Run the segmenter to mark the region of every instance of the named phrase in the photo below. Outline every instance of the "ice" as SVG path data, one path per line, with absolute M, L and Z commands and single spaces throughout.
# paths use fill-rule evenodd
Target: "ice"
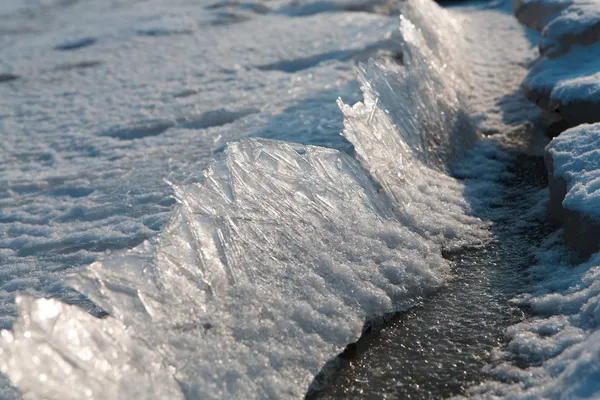
M 353 68 L 357 57 L 367 57 L 385 46 L 387 32 L 397 31 L 398 19 L 369 13 L 320 13 L 296 19 L 274 12 L 261 14 L 249 10 L 242 3 L 229 5 L 231 13 L 249 17 L 242 22 L 232 22 L 209 2 L 151 0 L 144 8 L 131 1 L 92 0 L 64 3 L 28 14 L 12 15 L 0 21 L 0 273 L 0 327 L 9 329 L 16 314 L 14 298 L 17 293 L 52 297 L 80 304 L 85 301 L 60 283 L 65 272 L 92 263 L 106 251 L 131 248 L 156 235 L 165 226 L 175 205 L 171 189 L 161 179 L 182 183 L 196 182 L 227 142 L 246 137 L 264 137 L 323 145 L 352 152 L 352 145 L 339 134 L 343 128 L 343 117 L 334 101 L 339 96 L 351 102 L 362 98 Z M 294 72 L 258 68 L 279 63 L 305 67 Z M 328 56 L 342 53 L 350 55 L 343 59 Z M 301 64 L 307 57 L 320 63 Z
M 18 297 L 17 302 L 20 314 L 24 316 L 14 327 L 14 334 L 7 331 L 2 332 L 2 360 L 0 364 L 3 370 L 12 370 L 16 368 L 15 362 L 7 359 L 8 353 L 17 359 L 25 359 L 30 361 L 12 376 L 13 383 L 19 385 L 27 398 L 37 398 L 31 395 L 39 390 L 31 385 L 44 385 L 44 397 L 65 399 L 130 398 L 160 398 L 179 399 L 183 398 L 176 382 L 160 355 L 138 339 L 131 336 L 126 327 L 115 320 L 99 320 L 79 308 L 48 299 L 35 300 L 28 297 Z M 23 340 L 20 344 L 14 342 Z
M 460 210 L 465 208 L 465 200 L 461 195 L 457 196 L 457 182 L 441 173 L 452 160 L 476 141 L 477 134 L 466 113 L 467 108 L 461 98 L 467 86 L 462 77 L 457 76 L 453 65 L 442 63 L 438 54 L 429 49 L 428 44 L 420 31 L 407 18 L 401 17 L 401 32 L 405 40 L 403 48 L 403 65 L 391 62 L 373 60 L 360 66 L 360 77 L 364 92 L 365 100 L 351 107 L 339 102 L 345 117 L 344 135 L 353 143 L 359 158 L 392 199 L 394 209 L 400 214 L 404 223 L 417 227 L 419 231 L 438 237 L 440 241 L 459 238 L 468 241 L 473 240 L 470 224 L 477 225 L 473 221 L 469 221 Z M 459 218 L 460 224 L 441 224 L 438 216 L 445 213 L 452 218 Z M 428 4 L 419 5 L 416 9 L 427 10 Z M 439 33 L 431 33 L 433 38 L 438 37 Z M 454 26 L 449 32 L 456 32 Z M 413 184 L 412 190 L 405 190 Z
M 316 372 L 348 343 L 358 339 L 365 319 L 410 306 L 415 299 L 436 289 L 448 276 L 448 264 L 441 256 L 438 234 L 425 234 L 396 218 L 389 201 L 374 189 L 363 169 L 351 157 L 334 150 L 257 139 L 230 144 L 222 160 L 212 165 L 201 184 L 173 186 L 180 205 L 164 231 L 157 238 L 131 250 L 106 257 L 69 281 L 112 315 L 99 321 L 76 309 L 68 308 L 93 329 L 123 325 L 125 334 L 159 352 L 155 356 L 172 367 L 185 395 L 193 398 L 254 397 L 301 397 Z M 46 368 L 21 355 L 35 353 L 25 333 L 18 329 L 4 350 L 10 357 L 3 368 L 26 393 L 60 399 L 62 392 L 50 392 L 38 373 L 25 374 L 19 365 L 31 372 Z M 43 346 L 52 346 L 61 358 L 84 350 L 86 341 L 57 344 L 52 337 L 69 333 L 56 324 L 51 334 L 30 328 Z M 446 207 L 436 218 L 457 229 L 471 223 L 474 230 L 482 227 L 461 212 L 467 222 L 459 221 L 458 208 Z M 22 321 L 39 319 L 37 308 L 47 300 L 26 300 L 34 308 L 23 310 Z M 117 392 L 94 398 L 128 398 L 127 382 L 116 379 Z M 135 358 L 134 348 L 126 347 L 115 351 L 118 364 Z M 77 393 L 94 388 L 83 375 Z M 457 196 L 461 186 L 456 183 L 445 194 Z M 102 347 L 104 338 L 94 339 Z
M 477 138 L 461 99 L 468 87 L 449 37 L 459 32 L 459 25 L 448 19 L 449 15 L 431 2 L 415 2 L 416 10 L 407 4 L 400 31 L 382 38 L 384 52 L 374 52 L 378 61 L 367 62 L 360 68 L 365 100 L 351 107 L 343 105 L 345 137 L 353 144 L 361 162 L 338 150 L 262 139 L 249 139 L 229 143 L 197 183 L 168 181 L 179 204 L 158 236 L 139 237 L 130 250 L 114 250 L 67 280 L 110 315 L 97 320 L 81 310 L 53 301 L 20 297 L 21 309 L 14 333 L 6 333 L 2 368 L 28 397 L 83 398 L 91 390 L 96 398 L 129 398 L 147 379 L 149 392 L 135 393 L 135 398 L 154 398 L 163 389 L 165 397 L 208 398 L 301 398 L 323 365 L 361 335 L 364 323 L 390 312 L 406 309 L 450 279 L 448 262 L 442 257 L 442 249 L 477 244 L 490 238 L 484 223 L 470 215 L 470 206 L 463 196 L 464 186 L 445 172 L 454 159 Z M 265 109 L 260 99 L 235 100 L 234 107 L 195 110 L 180 118 L 152 113 L 132 123 L 108 114 L 111 123 L 94 140 L 141 154 L 157 149 L 152 145 L 183 137 L 186 123 L 225 127 Z M 290 75 L 304 70 L 329 71 L 344 65 L 344 56 L 368 53 L 380 41 L 360 40 L 341 49 L 332 47 L 338 38 L 330 33 L 320 39 L 331 44 L 301 57 L 302 49 L 283 55 L 245 54 L 267 79 L 290 81 Z M 97 368 L 107 367 L 95 353 L 105 346 L 113 351 L 107 363 L 116 370 L 106 391 L 95 390 L 106 378 L 83 364 L 78 387 L 62 385 L 60 373 L 46 373 L 46 364 L 37 364 L 33 355 L 41 349 L 53 348 L 48 360 L 83 356 Z M 308 23 L 320 28 L 340 23 L 338 18 L 322 15 L 284 21 L 294 26 L 287 33 L 280 24 L 282 37 Z M 51 329 L 19 328 L 40 319 L 46 306 L 55 309 L 59 322 Z M 111 212 L 83 203 L 83 211 L 68 210 L 80 218 Z M 378 16 L 347 16 L 368 32 Z M 68 337 L 71 319 L 82 341 L 54 341 L 54 336 Z M 420 30 L 407 19 L 436 21 L 435 28 Z M 400 66 L 388 52 L 398 44 L 403 52 Z M 111 329 L 115 336 L 90 334 L 91 345 L 84 332 L 106 332 Z M 295 95 L 308 88 L 304 83 L 288 90 Z M 20 247 L 29 249 L 44 245 L 44 239 Z M 429 120 L 437 111 L 445 116 Z M 308 77 L 295 75 L 292 83 Z M 102 43 L 78 49 L 83 52 Z M 322 83 L 332 76 L 321 75 Z M 283 110 L 285 105 L 268 106 Z

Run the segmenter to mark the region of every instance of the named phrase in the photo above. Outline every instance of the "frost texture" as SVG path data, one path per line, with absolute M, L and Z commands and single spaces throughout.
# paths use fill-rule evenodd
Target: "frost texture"
M 477 139 L 477 135 L 465 112 L 466 108 L 461 97 L 467 87 L 464 78 L 456 75 L 449 64 L 445 64 L 429 49 L 423 33 L 405 18 L 401 16 L 401 32 L 405 40 L 403 47 L 403 66 L 390 62 L 372 60 L 368 63 L 360 66 L 360 79 L 363 86 L 365 100 L 351 107 L 338 102 L 345 116 L 344 135 L 354 144 L 358 157 L 388 194 L 401 221 L 426 236 L 436 238 L 440 244 L 447 239 L 475 240 L 479 231 L 470 228 L 476 223 L 461 212 L 466 206 L 459 183 L 440 172 L 463 150 L 469 148 Z M 440 223 L 439 215 L 445 215 L 448 223 Z M 445 32 L 459 33 L 455 29 L 446 27 Z M 419 4 L 419 10 L 428 10 L 425 4 Z M 417 19 L 432 18 L 428 13 L 422 13 L 426 16 Z M 430 33 L 434 38 L 441 32 Z
M 406 60 L 401 67 L 380 60 L 361 67 L 366 103 L 342 107 L 346 118 L 344 135 L 354 144 L 362 164 L 340 151 L 289 143 L 255 139 L 229 144 L 223 156 L 206 171 L 201 184 L 171 185 L 180 204 L 162 234 L 128 251 L 114 252 L 68 281 L 111 315 L 104 320 L 95 319 L 81 310 L 45 300 L 21 299 L 21 313 L 14 334 L 4 333 L 2 370 L 31 398 L 85 398 L 92 391 L 95 399 L 156 398 L 301 398 L 323 364 L 360 336 L 364 320 L 410 307 L 416 299 L 438 288 L 448 277 L 448 264 L 441 256 L 441 245 L 450 247 L 486 241 L 488 234 L 480 220 L 469 216 L 461 184 L 445 175 L 445 165 L 477 137 L 464 120 L 460 92 L 466 79 L 453 72 L 454 61 L 441 62 L 456 50 L 439 40 L 459 33 L 457 26 L 450 28 L 447 13 L 431 2 L 420 1 L 408 6 L 403 15 L 427 21 L 437 29 L 420 31 L 405 19 L 401 22 Z M 46 371 L 51 361 L 82 356 L 96 368 L 110 367 L 116 374 L 109 378 L 81 362 L 74 364 L 79 384 L 61 386 L 63 376 Z M 58 321 L 50 331 L 28 323 L 42 319 L 44 304 L 55 308 Z M 34 353 L 52 347 L 47 363 L 35 363 Z M 67 338 L 72 329 L 81 340 L 56 340 L 56 335 Z M 108 378 L 110 390 L 96 390 Z M 149 392 L 134 392 L 141 385 Z
M 163 362 L 162 357 L 144 342 L 132 336 L 125 325 L 113 319 L 99 320 L 75 307 L 66 305 L 55 300 L 35 299 L 21 297 L 16 300 L 21 317 L 14 327 L 14 335 L 7 331 L 2 331 L 1 366 L 4 371 L 11 370 L 11 378 L 14 384 L 18 385 L 28 398 L 58 398 L 66 400 L 109 398 L 155 398 L 182 399 L 178 385 Z M 12 357 L 7 360 L 5 352 Z

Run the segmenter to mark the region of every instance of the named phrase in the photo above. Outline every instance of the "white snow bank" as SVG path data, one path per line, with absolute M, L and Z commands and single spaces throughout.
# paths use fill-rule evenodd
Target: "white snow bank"
M 541 316 L 524 323 L 513 326 L 508 331 L 510 342 L 506 352 L 497 356 L 513 361 L 503 361 L 491 372 L 503 381 L 514 383 L 487 382 L 472 390 L 471 394 L 476 398 L 547 399 L 591 399 L 600 396 L 600 285 L 600 252 L 585 263 L 577 266 L 571 266 L 569 251 L 557 244 L 555 236 L 550 238 L 537 254 L 538 264 L 530 269 L 531 276 L 537 282 L 531 294 L 523 295 L 514 302 L 530 307 Z M 520 360 L 531 364 L 531 368 L 523 369 L 516 366 Z
M 567 192 L 563 202 L 563 207 L 595 218 L 600 218 L 600 124 L 584 124 L 574 128 L 567 130 L 549 144 L 546 150 L 552 158 L 555 177 L 563 179 L 567 185 Z
M 554 14 L 545 22 L 539 47 L 542 57 L 534 66 L 524 81 L 524 87 L 530 99 L 550 111 L 555 112 L 572 125 L 588 122 L 597 122 L 600 118 L 597 108 L 600 103 L 600 65 L 597 55 L 600 50 L 598 42 L 600 38 L 600 2 L 593 0 L 576 0 L 568 3 L 561 11 Z M 554 1 L 536 2 L 549 9 L 557 5 Z
M 543 57 L 532 69 L 524 81 L 525 86 L 530 95 L 544 97 L 549 99 L 548 107 L 566 106 L 572 103 L 581 102 L 588 102 L 595 103 L 600 101 L 600 62 L 597 55 L 600 50 L 600 42 L 590 46 L 584 46 L 576 45 L 565 55 L 555 58 Z M 559 107 L 558 112 L 562 112 Z
M 542 30 L 547 23 L 562 10 L 572 4 L 574 0 L 513 0 L 513 10 L 517 19 L 525 25 L 534 29 Z
M 314 376 L 327 361 L 360 336 L 364 320 L 406 308 L 448 279 L 448 264 L 441 256 L 441 246 L 474 245 L 489 238 L 483 222 L 469 215 L 469 207 L 462 195 L 463 186 L 444 172 L 446 164 L 477 137 L 464 118 L 460 99 L 461 77 L 451 58 L 443 59 L 459 50 L 445 47 L 460 32 L 455 24 L 450 31 L 448 14 L 432 2 L 408 3 L 404 17 L 425 18 L 430 28 L 421 32 L 405 18 L 401 24 L 406 61 L 402 67 L 385 58 L 362 67 L 365 102 L 352 107 L 342 106 L 346 120 L 344 134 L 355 145 L 362 164 L 336 150 L 258 139 L 229 144 L 222 158 L 210 166 L 200 184 L 172 185 L 180 205 L 161 235 L 132 249 L 112 253 L 69 280 L 111 315 L 103 320 L 92 319 L 83 311 L 50 301 L 22 298 L 19 319 L 13 334 L 5 333 L 1 367 L 28 397 L 63 398 L 155 398 L 159 390 L 188 398 L 302 398 Z M 68 360 L 80 379 L 76 385 L 65 378 L 66 369 L 48 367 L 52 360 Z M 51 330 L 31 322 L 43 319 L 46 307 L 59 314 Z M 158 389 L 153 392 L 135 392 L 142 381 Z M 41 351 L 48 356 L 41 364 L 35 355 Z M 55 342 L 56 334 L 76 339 Z M 110 359 L 95 354 L 109 348 Z M 442 119 L 427 119 L 442 111 L 446 113 Z M 115 347 L 119 340 L 132 346 Z M 174 390 L 173 377 L 180 388 Z M 104 372 L 115 368 L 115 375 Z
M 568 52 L 572 45 L 576 44 L 589 45 L 594 43 L 600 39 L 600 2 L 592 0 L 583 1 L 578 0 L 564 10 L 549 22 L 545 27 L 542 33 L 542 39 L 539 46 L 541 54 L 546 54 L 550 57 L 555 57 Z

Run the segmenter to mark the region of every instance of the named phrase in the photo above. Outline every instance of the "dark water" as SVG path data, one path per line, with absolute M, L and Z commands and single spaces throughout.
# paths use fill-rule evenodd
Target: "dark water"
M 480 248 L 464 249 L 457 253 L 444 255 L 452 262 L 455 278 L 436 294 L 410 310 L 390 317 L 382 327 L 368 330 L 358 342 L 349 346 L 341 356 L 329 363 L 315 380 L 307 395 L 308 399 L 372 398 L 437 399 L 464 393 L 466 388 L 487 378 L 485 368 L 492 361 L 490 352 L 504 344 L 504 329 L 526 318 L 525 311 L 509 305 L 508 300 L 527 287 L 524 269 L 532 263 L 531 250 L 549 233 L 550 227 L 544 222 L 529 220 L 523 216 L 534 205 L 536 194 L 548 184 L 542 158 L 515 155 L 511 171 L 514 177 L 501 182 L 503 186 L 502 197 L 493 202 L 496 206 L 481 212 L 480 218 L 491 221 L 494 241 Z

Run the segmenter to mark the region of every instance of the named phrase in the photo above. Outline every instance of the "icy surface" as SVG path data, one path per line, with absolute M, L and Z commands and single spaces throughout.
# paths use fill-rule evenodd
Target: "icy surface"
M 159 238 L 129 251 L 104 258 L 70 281 L 112 316 L 97 323 L 106 324 L 115 318 L 129 328 L 130 334 L 169 361 L 186 396 L 197 398 L 228 397 L 300 397 L 321 365 L 359 335 L 366 317 L 409 306 L 411 302 L 439 285 L 447 276 L 447 264 L 441 257 L 437 232 L 425 236 L 408 224 L 398 224 L 394 212 L 372 186 L 361 168 L 349 157 L 334 150 L 258 140 L 251 140 L 229 146 L 222 161 L 212 165 L 201 184 L 174 187 L 181 206 Z M 479 224 L 456 205 L 454 210 L 448 206 L 437 215 L 438 225 L 450 228 Z M 31 363 L 19 355 L 30 346 L 26 334 L 19 335 L 4 349 L 12 356 L 3 369 L 11 376 L 20 372 L 9 363 Z M 22 390 L 48 395 L 35 373 L 28 382 L 20 381 Z M 458 198 L 458 183 L 437 192 L 441 198 Z M 89 345 L 83 340 L 80 345 L 71 342 L 57 352 L 80 352 Z M 116 360 L 136 358 L 125 348 Z M 90 388 L 82 381 L 79 388 L 81 396 Z M 116 398 L 127 398 L 127 392 L 121 390 Z M 23 316 L 35 319 L 35 312 Z M 415 190 L 409 184 L 404 191 Z
M 561 178 L 567 183 L 567 193 L 562 205 L 569 210 L 577 211 L 584 215 L 600 218 L 600 124 L 583 124 L 566 131 L 552 141 L 547 149 L 552 158 L 554 167 L 554 176 Z
M 411 301 L 438 286 L 447 276 L 447 264 L 440 255 L 439 245 L 397 223 L 391 208 L 383 202 L 360 167 L 349 157 L 334 150 L 258 140 L 251 140 L 229 146 L 223 160 L 212 165 L 201 184 L 174 187 L 181 205 L 163 233 L 156 239 L 123 253 L 117 253 L 93 264 L 88 270 L 73 277 L 70 281 L 112 316 L 97 323 L 104 325 L 115 318 L 129 328 L 130 335 L 146 344 L 167 360 L 185 394 L 193 398 L 252 397 L 300 397 L 321 365 L 359 335 L 366 317 L 409 306 Z M 17 335 L 6 351 L 13 355 L 12 362 L 31 363 L 19 355 L 29 347 L 27 336 Z M 22 390 L 48 395 L 35 373 L 28 382 L 20 381 Z M 67 344 L 59 353 L 83 351 L 89 344 Z M 135 359 L 136 355 L 125 347 L 116 359 Z M 3 368 L 11 377 L 20 370 L 8 366 Z M 437 219 L 457 218 L 456 214 L 448 211 Z M 82 381 L 78 391 L 82 396 L 89 387 Z M 121 390 L 116 398 L 127 398 L 127 392 Z
M 78 399 L 113 398 L 156 398 L 183 399 L 179 387 L 158 353 L 148 348 L 147 344 L 131 336 L 124 325 L 111 319 L 99 320 L 75 307 L 49 299 L 34 300 L 28 297 L 18 297 L 17 302 L 20 314 L 27 317 L 18 320 L 14 327 L 14 335 L 6 330 L 2 332 L 3 345 L 18 353 L 13 356 L 17 359 L 31 360 L 20 369 L 13 361 L 1 367 L 5 369 L 17 369 L 11 379 L 28 394 L 37 391 L 29 386 L 33 384 L 44 385 L 44 398 Z M 14 340 L 25 340 L 27 345 L 12 347 Z
M 499 380 L 486 382 L 470 391 L 471 396 L 477 398 L 509 398 L 520 399 L 543 398 L 597 398 L 600 394 L 599 344 L 600 298 L 600 259 L 597 253 L 584 263 L 573 266 L 573 254 L 565 247 L 562 230 L 547 239 L 537 253 L 535 265 L 528 270 L 531 289 L 515 299 L 514 303 L 531 309 L 536 317 L 510 328 L 507 333 L 510 340 L 508 347 L 496 354 L 498 364 L 490 371 Z M 598 73 L 600 69 L 595 56 L 599 52 L 596 33 L 598 2 L 575 2 L 547 23 L 540 46 L 544 56 L 533 67 L 524 85 L 544 106 L 557 111 L 562 115 L 571 102 L 593 118 L 598 99 Z M 547 150 L 553 160 L 554 176 L 565 180 L 568 192 L 562 205 L 587 217 L 598 218 L 599 205 L 597 191 L 600 162 L 598 151 L 600 134 L 597 125 L 583 124 L 564 132 L 550 143 Z M 554 2 L 535 2 L 549 7 Z M 592 108 L 582 107 L 586 102 L 592 104 Z M 586 120 L 580 113 L 575 120 Z
M 386 2 L 326 1 L 302 2 L 215 2 L 191 5 L 189 1 L 136 3 L 92 1 L 3 2 L 0 43 L 0 113 L 2 190 L 0 204 L 3 328 L 13 325 L 15 292 L 56 297 L 99 313 L 90 303 L 58 281 L 69 271 L 68 282 L 109 313 L 103 320 L 58 301 L 18 296 L 19 317 L 2 340 L 0 366 L 28 398 L 301 398 L 323 364 L 360 336 L 365 320 L 408 307 L 452 278 L 441 250 L 482 243 L 490 236 L 483 223 L 471 215 L 462 184 L 446 174 L 447 166 L 478 138 L 475 127 L 487 133 L 510 131 L 517 137 L 532 107 L 499 90 L 521 80 L 532 50 L 524 34 L 498 34 L 485 57 L 469 52 L 467 43 L 481 39 L 482 26 L 503 26 L 496 9 L 467 25 L 459 13 L 445 12 L 431 2 L 419 0 L 404 4 L 402 21 L 383 15 L 396 9 Z M 474 391 L 474 396 L 557 397 L 595 397 L 597 377 L 597 257 L 572 272 L 564 249 L 550 242 L 531 273 L 546 280 L 517 301 L 550 316 L 511 328 L 512 342 L 504 357 L 540 363 L 528 371 L 503 362 L 494 373 L 517 384 L 490 382 Z M 501 167 L 483 168 L 476 158 L 458 173 L 473 180 L 498 173 Z M 471 188 L 495 196 L 494 186 L 474 184 Z M 509 70 L 500 61 L 514 57 L 519 66 Z M 223 145 L 248 136 L 300 142 L 248 139 Z M 6 385 L 2 397 L 17 397 Z M 353 66 L 360 60 L 358 85 Z
M 352 151 L 352 145 L 339 134 L 343 128 L 343 117 L 334 101 L 340 96 L 351 103 L 362 98 L 354 69 L 356 60 L 383 52 L 394 55 L 394 41 L 385 39 L 399 28 L 397 19 L 368 13 L 316 13 L 299 19 L 246 3 L 227 4 L 151 1 L 143 7 L 136 2 L 93 0 L 84 2 L 44 2 L 46 6 L 7 16 L 0 21 L 0 229 L 1 301 L 0 326 L 8 329 L 15 314 L 14 297 L 19 291 L 38 296 L 51 296 L 77 303 L 84 301 L 59 281 L 66 270 L 89 264 L 107 251 L 133 247 L 158 233 L 166 223 L 175 204 L 171 189 L 161 179 L 184 183 L 195 182 L 226 142 L 249 136 L 288 140 Z

